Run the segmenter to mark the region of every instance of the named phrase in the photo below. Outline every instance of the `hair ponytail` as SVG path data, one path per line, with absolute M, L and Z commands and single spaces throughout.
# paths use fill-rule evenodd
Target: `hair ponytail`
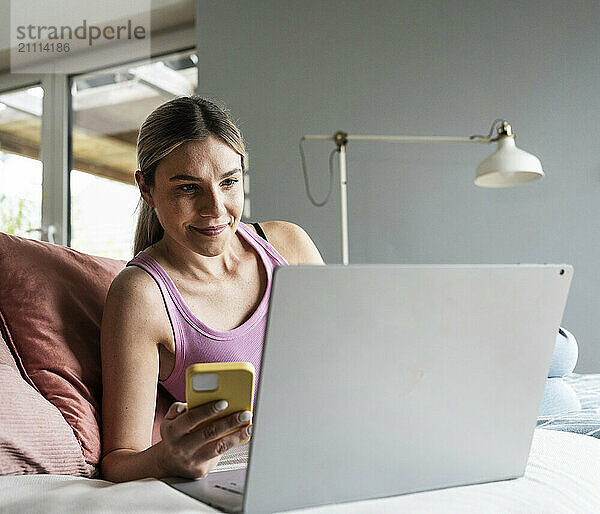
M 134 256 L 141 251 L 159 241 L 164 236 L 164 230 L 153 208 L 148 205 L 141 197 L 138 203 L 138 207 L 140 210 L 135 235 L 133 252 Z

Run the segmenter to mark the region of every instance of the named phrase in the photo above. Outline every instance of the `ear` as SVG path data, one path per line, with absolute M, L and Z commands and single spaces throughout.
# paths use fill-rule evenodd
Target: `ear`
M 150 207 L 154 208 L 155 206 L 152 196 L 152 187 L 145 184 L 142 172 L 140 170 L 136 170 L 135 174 L 135 178 L 141 195 L 144 200 Z

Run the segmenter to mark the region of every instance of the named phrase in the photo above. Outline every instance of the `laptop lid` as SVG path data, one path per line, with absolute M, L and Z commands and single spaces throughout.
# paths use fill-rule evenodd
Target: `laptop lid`
M 274 274 L 245 490 L 244 512 L 263 513 L 323 504 L 352 501 L 517 477 L 524 473 L 543 390 L 572 275 L 569 265 L 481 265 L 278 266 Z

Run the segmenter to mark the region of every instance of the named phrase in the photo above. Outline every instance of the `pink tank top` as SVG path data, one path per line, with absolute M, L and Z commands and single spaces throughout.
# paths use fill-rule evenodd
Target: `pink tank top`
M 265 293 L 256 310 L 243 324 L 230 331 L 220 331 L 207 326 L 192 313 L 174 284 L 166 272 L 155 259 L 143 251 L 139 252 L 126 266 L 134 265 L 143 269 L 151 275 L 159 286 L 173 331 L 175 344 L 175 363 L 173 371 L 167 379 L 159 382 L 171 393 L 175 400 L 185 402 L 185 370 L 190 364 L 206 362 L 251 362 L 255 368 L 255 394 L 260 368 L 267 313 L 274 266 L 288 264 L 272 245 L 252 231 L 249 227 L 240 221 L 237 232 L 257 251 L 265 268 L 267 277 L 267 285 Z

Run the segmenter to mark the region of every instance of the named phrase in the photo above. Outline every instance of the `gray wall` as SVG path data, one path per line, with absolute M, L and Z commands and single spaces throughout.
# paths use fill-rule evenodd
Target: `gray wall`
M 356 263 L 477 263 L 566 262 L 574 265 L 575 275 L 562 325 L 574 332 L 581 348 L 577 372 L 600 372 L 599 324 L 600 286 L 597 257 L 600 253 L 600 156 L 597 139 L 600 105 L 600 4 L 596 1 L 499 2 L 495 1 L 339 1 L 198 2 L 199 93 L 225 102 L 239 123 L 249 146 L 253 219 L 284 219 L 299 223 L 312 236 L 327 262 L 340 262 L 338 189 L 324 208 L 313 207 L 305 195 L 298 149 L 301 134 L 333 134 L 337 129 L 356 134 L 455 135 L 486 134 L 495 117 L 508 119 L 517 133 L 517 145 L 541 158 L 547 176 L 543 180 L 517 188 L 491 191 L 473 186 L 474 169 L 495 145 L 352 143 L 348 146 L 350 261 Z M 313 195 L 323 198 L 328 186 L 327 159 L 332 143 L 307 143 L 306 148 Z

